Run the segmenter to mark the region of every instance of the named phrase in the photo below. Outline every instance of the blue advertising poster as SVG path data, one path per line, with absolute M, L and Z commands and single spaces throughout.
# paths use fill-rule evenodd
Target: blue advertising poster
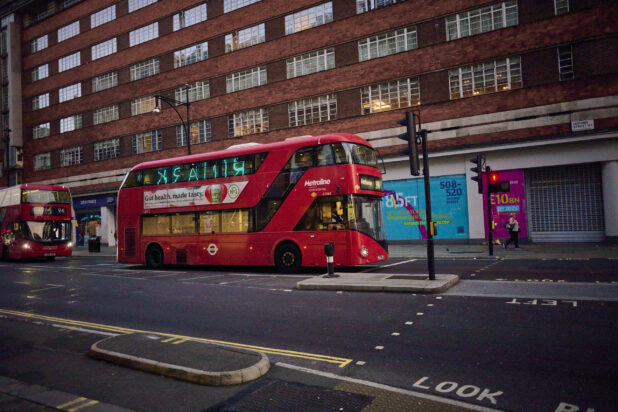
M 385 196 L 382 204 L 387 240 L 404 240 L 423 239 L 427 238 L 424 182 L 423 178 L 384 182 Z M 432 220 L 437 223 L 437 234 L 436 239 L 465 239 L 469 238 L 468 215 L 465 175 L 458 175 L 442 176 L 430 178 L 430 183 L 432 210 Z

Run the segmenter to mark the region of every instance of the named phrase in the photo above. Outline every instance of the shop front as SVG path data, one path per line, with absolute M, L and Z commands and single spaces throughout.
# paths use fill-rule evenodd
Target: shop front
M 73 197 L 73 204 L 77 221 L 77 233 L 76 240 L 77 246 L 83 246 L 88 244 L 88 240 L 92 237 L 99 237 L 101 242 L 110 246 L 115 246 L 116 242 L 116 193 L 111 194 L 102 194 L 93 196 L 77 197 Z

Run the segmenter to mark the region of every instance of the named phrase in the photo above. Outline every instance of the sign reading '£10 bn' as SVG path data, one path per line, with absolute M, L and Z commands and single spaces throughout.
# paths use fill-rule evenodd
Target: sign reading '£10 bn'
M 248 182 L 244 182 L 239 182 L 220 184 L 205 185 L 201 186 L 167 189 L 154 191 L 144 191 L 144 209 L 178 207 L 227 203 L 234 203 L 244 189 Z

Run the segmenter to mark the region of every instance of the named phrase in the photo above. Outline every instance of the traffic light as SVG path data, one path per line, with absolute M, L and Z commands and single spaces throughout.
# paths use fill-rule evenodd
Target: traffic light
M 510 182 L 507 180 L 500 180 L 499 174 L 496 172 L 492 172 L 488 171 L 489 174 L 488 179 L 488 193 L 509 192 L 510 188 Z
M 399 152 L 409 156 L 411 174 L 414 176 L 418 176 L 420 174 L 419 169 L 419 157 L 416 139 L 416 126 L 414 112 L 406 112 L 406 117 L 396 122 L 402 126 L 406 126 L 406 132 L 397 136 L 399 138 L 408 142 L 408 148 Z
M 478 152 L 475 159 L 469 161 L 477 166 L 470 169 L 475 175 L 471 177 L 472 180 L 477 182 L 478 186 L 478 193 L 481 194 L 483 193 L 482 174 L 482 166 L 484 159 L 484 155 Z

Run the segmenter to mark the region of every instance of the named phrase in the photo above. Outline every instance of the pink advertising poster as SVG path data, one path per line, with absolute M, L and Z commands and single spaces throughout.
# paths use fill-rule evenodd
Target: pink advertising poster
M 508 221 L 511 213 L 514 213 L 520 227 L 519 238 L 527 238 L 527 227 L 525 211 L 525 193 L 524 174 L 523 170 L 502 170 L 498 172 L 501 180 L 508 180 L 510 183 L 510 191 L 506 193 L 491 193 L 491 213 L 492 219 L 495 223 L 495 228 L 493 234 L 493 238 L 509 238 L 508 230 L 504 226 Z M 487 205 L 486 190 L 484 190 L 483 200 L 485 221 L 485 232 L 487 235 Z

